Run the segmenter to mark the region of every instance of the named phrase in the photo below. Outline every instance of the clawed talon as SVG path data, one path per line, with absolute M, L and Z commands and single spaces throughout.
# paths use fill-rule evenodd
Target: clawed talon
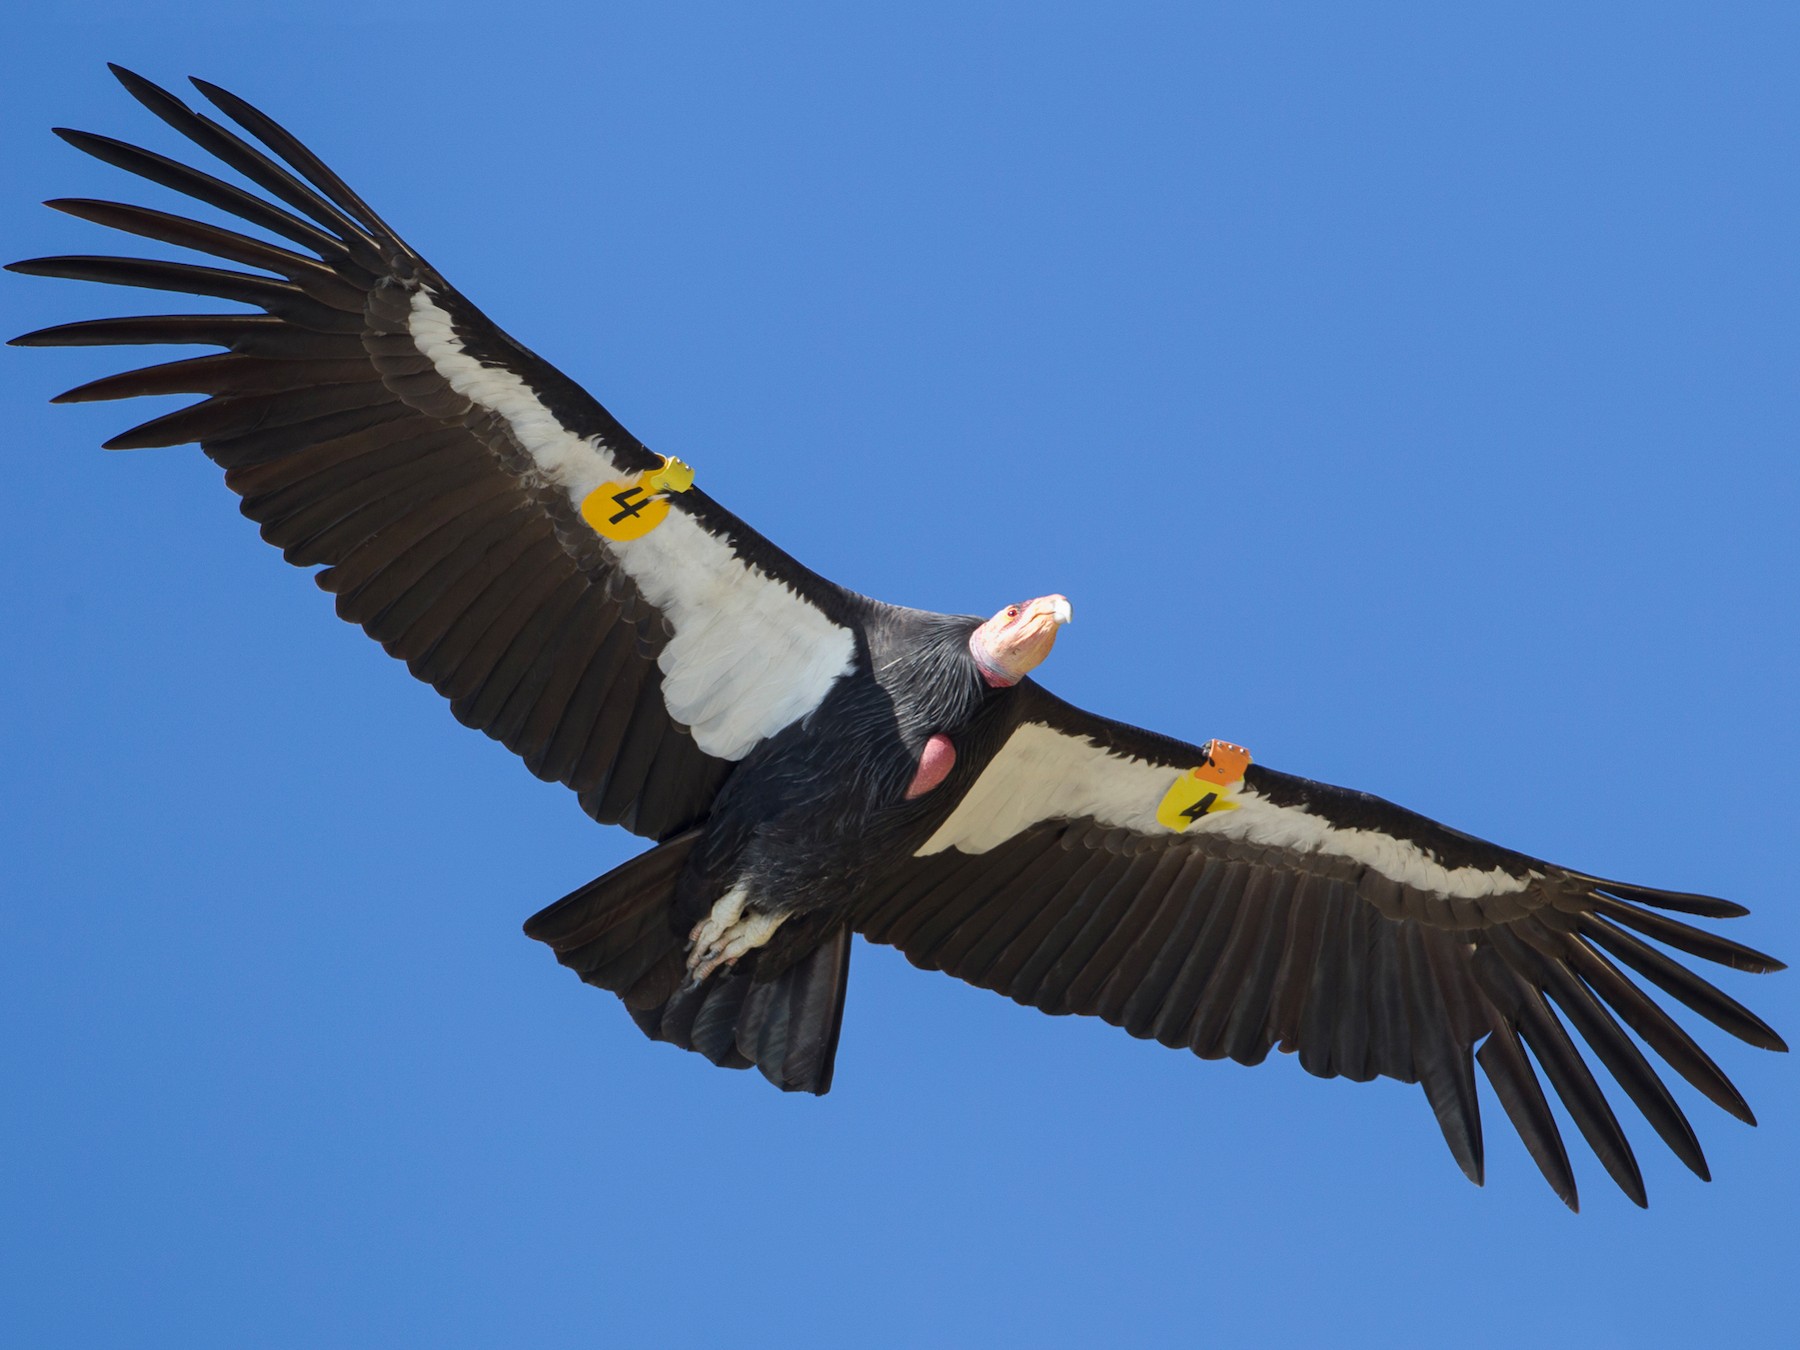
M 739 921 L 747 899 L 742 889 L 733 889 L 716 902 L 709 914 L 693 926 L 690 935 L 689 970 L 693 972 L 697 962 L 704 959 L 717 950 L 726 931 Z
M 744 955 L 767 942 L 787 916 L 746 912 L 746 899 L 742 891 L 734 889 L 716 903 L 712 911 L 691 930 L 687 966 L 690 983 L 702 983 L 719 968 L 733 966 Z

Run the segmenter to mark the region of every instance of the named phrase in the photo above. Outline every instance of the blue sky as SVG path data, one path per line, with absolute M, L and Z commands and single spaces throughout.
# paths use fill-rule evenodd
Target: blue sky
M 79 17 L 12 16 L 0 98 L 0 208 L 8 257 L 117 248 L 102 232 L 35 207 L 46 196 L 158 196 L 54 141 L 52 123 L 173 146 L 103 71 L 110 58 L 167 83 L 199 73 L 259 103 L 312 145 L 492 317 L 589 387 L 651 446 L 695 463 L 710 491 L 814 568 L 877 597 L 969 613 L 1058 589 L 1078 613 L 1042 677 L 1082 705 L 1189 738 L 1229 737 L 1278 767 L 1379 792 L 1467 830 L 1589 871 L 1736 897 L 1756 911 L 1731 934 L 1793 960 L 1800 950 L 1794 875 L 1799 254 L 1800 13 L 1785 5 L 747 6 L 85 4 Z M 1641 1214 L 1579 1153 L 1584 1214 L 1561 1208 L 1487 1096 L 1488 1186 L 1461 1179 L 1416 1089 L 1193 1061 L 1095 1023 L 1048 1018 L 860 946 L 833 1095 L 801 1100 L 643 1039 L 610 997 L 582 987 L 517 930 L 523 917 L 640 848 L 464 728 L 263 544 L 197 450 L 100 453 L 146 407 L 47 407 L 48 395 L 124 364 L 115 352 L 6 352 L 0 764 L 8 899 L 1 911 L 0 1301 L 19 1344 L 86 1346 L 1626 1344 L 1774 1343 L 1795 1326 L 1800 1086 L 1793 1064 L 1698 1029 L 1763 1119 L 1749 1131 L 1678 1085 L 1718 1179 L 1698 1184 L 1619 1099 L 1652 1195 Z M 0 302 L 8 332 L 134 308 L 134 297 L 7 275 Z M 1800 981 L 1723 977 L 1791 1039 L 1800 1029 Z

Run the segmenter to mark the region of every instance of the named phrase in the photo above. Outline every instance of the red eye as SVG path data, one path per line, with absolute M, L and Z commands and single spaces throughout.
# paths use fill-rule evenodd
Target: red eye
M 1008 619 L 1014 619 L 1018 617 L 1020 613 L 1019 607 L 1015 605 L 1007 607 L 1005 614 Z

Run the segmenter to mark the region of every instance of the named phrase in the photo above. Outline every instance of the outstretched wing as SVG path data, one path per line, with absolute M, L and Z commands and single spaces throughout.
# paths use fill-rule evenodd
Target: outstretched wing
M 1754 1124 L 1747 1104 L 1712 1059 L 1627 975 L 1623 965 L 1740 1039 L 1774 1050 L 1787 1048 L 1762 1020 L 1643 938 L 1747 972 L 1780 969 L 1773 959 L 1661 912 L 1727 919 L 1747 912 L 1729 901 L 1621 884 L 1563 869 L 1477 840 L 1369 795 L 1327 786 L 1086 714 L 1028 682 L 1020 686 L 994 753 L 935 831 L 880 889 L 860 900 L 854 924 L 869 939 L 899 947 L 916 966 L 944 971 L 1048 1012 L 1091 1014 L 1162 1044 L 1253 1065 L 1279 1046 L 1315 1075 L 1421 1083 L 1458 1164 L 1479 1183 L 1484 1159 L 1473 1066 L 1477 1060 L 1548 1182 L 1573 1209 L 1578 1199 L 1566 1152 L 1527 1049 L 1612 1177 L 1638 1205 L 1646 1202 L 1638 1164 L 1589 1065 L 1566 1029 L 1570 1024 L 1671 1149 L 1703 1179 L 1708 1169 L 1689 1122 L 1626 1026 L 1669 1066 L 1727 1112 Z
M 507 336 L 443 280 L 318 159 L 270 119 L 224 91 L 196 80 L 199 90 L 264 149 L 137 76 L 113 67 L 126 89 L 164 121 L 261 191 L 251 192 L 150 151 L 84 132 L 57 132 L 78 149 L 238 218 L 284 243 L 137 206 L 85 199 L 49 202 L 65 213 L 232 263 L 230 268 L 116 257 L 57 257 L 12 264 L 11 271 L 225 298 L 261 312 L 116 318 L 63 325 L 13 339 L 18 345 L 193 344 L 227 350 L 102 379 L 60 396 L 66 402 L 192 392 L 208 398 L 115 437 L 109 449 L 200 443 L 269 540 L 337 596 L 337 608 L 451 700 L 455 715 L 518 752 L 537 776 L 573 787 L 592 816 L 661 839 L 700 819 L 732 766 L 765 738 L 810 711 L 856 659 L 856 598 L 804 569 L 698 490 L 639 480 L 664 465 L 577 385 Z M 605 538 L 580 513 L 592 495 L 616 534 Z M 648 533 L 634 527 L 666 510 Z

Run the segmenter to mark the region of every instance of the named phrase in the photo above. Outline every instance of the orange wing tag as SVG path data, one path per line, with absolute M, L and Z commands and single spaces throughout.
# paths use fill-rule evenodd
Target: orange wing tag
M 667 494 L 683 492 L 692 486 L 695 472 L 679 459 L 663 456 L 661 467 L 642 473 L 632 482 L 608 482 L 590 493 L 581 503 L 580 512 L 584 520 L 598 533 L 607 539 L 622 542 L 638 539 L 651 532 L 668 516 Z
M 1165 795 L 1156 812 L 1158 822 L 1174 832 L 1181 832 L 1205 815 L 1238 808 L 1238 804 L 1231 799 L 1251 760 L 1249 753 L 1240 746 L 1213 739 L 1203 748 L 1204 762 L 1176 780 Z

